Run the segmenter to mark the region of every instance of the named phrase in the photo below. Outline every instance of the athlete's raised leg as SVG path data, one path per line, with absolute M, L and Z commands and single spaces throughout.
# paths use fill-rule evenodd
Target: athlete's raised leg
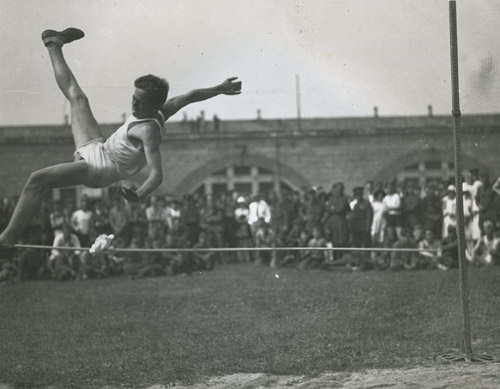
M 60 89 L 70 103 L 71 109 L 71 125 L 73 137 L 77 148 L 97 138 L 102 137 L 100 129 L 91 111 L 88 99 L 76 80 L 63 55 L 62 46 L 75 40 L 82 38 L 84 34 L 81 30 L 70 28 L 60 32 L 51 30 L 47 30 L 42 33 L 42 39 L 48 50 L 54 72 L 55 78 Z
M 51 189 L 79 185 L 86 185 L 88 182 L 88 167 L 86 162 L 82 160 L 74 162 L 60 164 L 39 170 L 31 174 L 21 194 L 9 223 L 5 230 L 0 235 L 0 245 L 13 245 L 17 240 L 20 235 L 29 224 L 34 216 L 39 210 L 41 206 L 43 196 L 46 191 Z M 2 253 L 0 248 L 0 259 Z

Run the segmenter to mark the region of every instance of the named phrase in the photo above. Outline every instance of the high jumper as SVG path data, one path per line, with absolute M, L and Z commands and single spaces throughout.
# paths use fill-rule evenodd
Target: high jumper
M 34 172 L 30 175 L 23 189 L 8 225 L 0 235 L 0 258 L 9 260 L 14 254 L 16 241 L 41 206 L 43 194 L 50 189 L 79 185 L 97 188 L 103 188 L 134 175 L 147 165 L 149 172 L 148 177 L 136 191 L 123 185 L 119 190 L 120 194 L 129 201 L 137 202 L 149 196 L 163 181 L 163 174 L 160 147 L 162 135 L 165 131 L 164 123 L 182 108 L 192 103 L 202 101 L 220 95 L 237 95 L 241 93 L 242 82 L 235 77 L 229 78 L 220 84 L 209 88 L 196 89 L 181 95 L 168 99 L 169 84 L 166 80 L 152 75 L 147 75 L 137 78 L 134 83 L 135 89 L 132 98 L 132 114 L 121 127 L 105 141 L 98 124 L 91 111 L 88 99 L 76 80 L 63 55 L 62 46 L 84 37 L 84 32 L 76 28 L 68 28 L 62 31 L 47 30 L 42 33 L 42 41 L 48 50 L 57 84 L 71 105 L 71 128 L 76 148 L 74 161 L 51 166 Z

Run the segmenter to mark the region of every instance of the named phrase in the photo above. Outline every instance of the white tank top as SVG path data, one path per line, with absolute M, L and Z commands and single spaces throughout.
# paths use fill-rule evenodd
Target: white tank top
M 156 118 L 138 119 L 131 115 L 122 126 L 109 137 L 103 145 L 104 150 L 115 165 L 120 179 L 124 179 L 140 171 L 147 163 L 143 147 L 137 148 L 131 141 L 128 136 L 129 129 L 136 123 L 148 121 L 152 121 L 156 123 L 160 130 L 162 139 L 166 131 L 164 124 L 164 115 L 159 111 L 158 114 L 161 118 L 161 122 Z

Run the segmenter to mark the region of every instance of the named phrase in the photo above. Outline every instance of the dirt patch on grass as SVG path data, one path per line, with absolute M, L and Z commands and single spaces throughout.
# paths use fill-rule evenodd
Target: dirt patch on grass
M 377 369 L 358 372 L 325 373 L 315 377 L 297 376 L 281 376 L 262 374 L 236 374 L 208 379 L 207 381 L 188 387 L 197 389 L 208 388 L 216 389 L 229 388 L 239 389 L 262 388 L 298 388 L 302 389 L 341 388 L 426 388 L 443 389 L 498 388 L 500 384 L 500 373 L 499 364 L 472 365 L 463 363 L 431 367 L 419 367 L 408 369 Z M 164 385 L 157 385 L 147 389 L 165 389 Z M 189 388 L 186 386 L 169 386 L 176 389 Z

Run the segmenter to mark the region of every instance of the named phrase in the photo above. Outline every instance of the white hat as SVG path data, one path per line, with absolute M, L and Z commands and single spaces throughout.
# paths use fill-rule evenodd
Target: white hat
M 237 198 L 237 203 L 243 203 L 245 202 L 245 198 L 242 196 L 241 196 Z
M 456 190 L 455 186 L 453 185 L 449 185 L 447 189 L 448 191 L 452 191 L 455 192 Z

